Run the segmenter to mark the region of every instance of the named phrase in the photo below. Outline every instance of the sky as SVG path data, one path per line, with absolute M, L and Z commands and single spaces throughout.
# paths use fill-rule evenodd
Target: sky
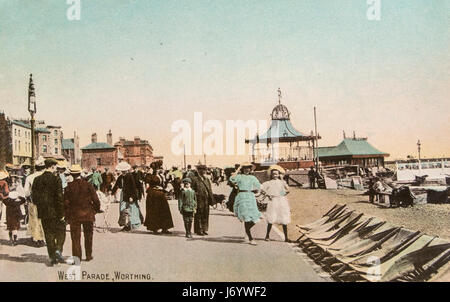
M 81 0 L 80 20 L 68 21 L 66 0 L 46 0 L 34 1 L 0 0 L 0 110 L 15 118 L 27 118 L 27 91 L 29 74 L 33 73 L 38 107 L 37 118 L 50 124 L 62 126 L 65 137 L 72 137 L 74 130 L 78 133 L 83 146 L 89 144 L 91 133 L 96 132 L 100 141 L 106 141 L 106 133 L 111 128 L 115 142 L 121 136 L 130 139 L 136 136 L 149 140 L 156 155 L 164 155 L 166 165 L 181 164 L 184 158 L 173 154 L 170 143 L 177 134 L 171 131 L 171 125 L 178 120 L 188 120 L 193 126 L 194 112 L 202 112 L 203 120 L 267 120 L 277 101 L 277 88 L 282 88 L 282 102 L 291 112 L 291 121 L 300 132 L 307 133 L 314 129 L 313 107 L 317 108 L 318 130 L 321 136 L 320 146 L 337 145 L 342 139 L 344 130 L 349 137 L 355 131 L 357 136 L 366 138 L 377 148 L 391 155 L 390 160 L 417 154 L 417 139 L 422 142 L 422 157 L 450 156 L 449 126 L 450 46 L 450 0 L 381 0 L 380 21 L 369 21 L 366 15 L 369 6 L 365 0 L 244 0 L 132 0 Z M 207 157 L 207 164 L 225 165 L 249 159 L 249 156 L 222 156 L 212 155 Z M 202 156 L 188 156 L 188 163 L 196 163 Z

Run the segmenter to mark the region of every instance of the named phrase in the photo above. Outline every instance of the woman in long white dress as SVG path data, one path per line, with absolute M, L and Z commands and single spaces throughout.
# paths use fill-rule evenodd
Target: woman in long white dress
M 262 191 L 269 199 L 266 211 L 266 217 L 268 222 L 267 233 L 265 238 L 266 242 L 270 240 L 270 232 L 273 224 L 280 224 L 282 225 L 285 238 L 285 242 L 289 242 L 287 231 L 287 226 L 291 221 L 291 216 L 290 207 L 286 195 L 290 192 L 287 184 L 281 177 L 285 172 L 283 168 L 277 165 L 269 167 L 268 173 L 270 176 L 271 180 L 267 181 L 262 184 Z

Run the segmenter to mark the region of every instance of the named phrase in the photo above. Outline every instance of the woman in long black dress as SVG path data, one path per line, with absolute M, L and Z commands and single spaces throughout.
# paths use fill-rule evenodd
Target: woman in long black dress
M 150 187 L 147 189 L 146 208 L 146 216 L 144 224 L 148 230 L 152 231 L 154 234 L 158 234 L 158 230 L 161 229 L 163 234 L 171 234 L 168 230 L 174 227 L 172 218 L 168 202 L 164 191 L 162 187 L 160 186 L 161 182 L 158 176 L 154 175 L 147 175 L 147 181 Z

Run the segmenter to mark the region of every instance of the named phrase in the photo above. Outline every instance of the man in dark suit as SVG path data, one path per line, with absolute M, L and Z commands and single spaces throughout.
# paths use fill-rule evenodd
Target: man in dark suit
M 93 230 L 93 225 L 95 221 L 95 214 L 100 212 L 100 201 L 93 185 L 81 178 L 81 168 L 78 164 L 71 167 L 71 174 L 74 180 L 68 184 L 64 194 L 64 201 L 66 217 L 67 222 L 70 224 L 70 228 L 72 243 L 72 255 L 81 260 L 82 253 L 81 248 L 81 226 L 83 226 L 83 230 L 85 242 L 85 247 L 86 261 L 92 260 Z
M 192 187 L 196 194 L 197 204 L 197 211 L 194 217 L 194 231 L 196 234 L 201 236 L 208 235 L 207 231 L 209 226 L 209 206 L 214 204 L 214 199 L 212 191 L 211 184 L 210 180 L 206 177 L 207 167 L 204 165 L 197 165 L 197 174 L 190 177 L 192 181 Z
M 134 178 L 134 180 L 136 187 L 138 196 L 137 197 L 139 202 L 142 198 L 144 193 L 143 186 L 143 181 L 144 177 L 142 171 L 139 170 L 137 165 L 134 165 L 133 168 L 132 174 Z
M 44 232 L 49 256 L 51 261 L 51 265 L 56 265 L 65 262 L 62 256 L 62 252 L 65 239 L 66 224 L 64 218 L 64 209 L 62 185 L 61 179 L 55 175 L 57 163 L 55 159 L 48 159 L 44 161 L 46 169 L 43 174 L 35 178 L 32 187 L 32 197 L 33 203 L 37 206 L 38 216 L 41 220 Z
M 315 189 L 316 175 L 316 170 L 315 172 L 314 167 L 310 167 L 310 170 L 308 172 L 308 176 L 310 185 L 310 189 Z

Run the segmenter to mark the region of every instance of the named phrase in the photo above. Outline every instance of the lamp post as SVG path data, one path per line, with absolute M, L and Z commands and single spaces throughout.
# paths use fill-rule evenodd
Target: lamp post
M 419 171 L 419 175 L 421 175 L 421 157 L 420 153 L 421 149 L 421 143 L 419 139 L 417 143 L 418 149 L 418 155 Z
M 31 134 L 31 173 L 34 173 L 35 169 L 35 118 L 34 118 L 36 111 L 36 102 L 35 91 L 33 82 L 32 78 L 32 74 L 30 74 L 29 86 L 28 91 L 28 110 L 30 114 Z

